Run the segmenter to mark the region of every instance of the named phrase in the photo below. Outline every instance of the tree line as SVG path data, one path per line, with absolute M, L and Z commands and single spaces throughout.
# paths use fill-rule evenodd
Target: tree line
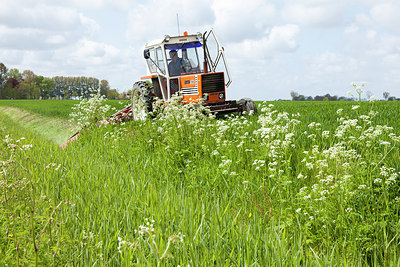
M 100 92 L 100 94 L 105 96 L 109 99 L 121 99 L 126 97 L 126 93 L 118 94 L 117 89 L 111 89 L 108 81 L 90 77 L 68 77 L 58 76 L 50 78 L 35 74 L 32 70 L 25 70 L 21 73 L 19 70 L 14 68 L 9 70 L 7 68 L 4 64 L 0 62 L 0 99 L 76 99 L 89 98 L 93 92 Z
M 318 95 L 313 97 L 311 96 L 306 96 L 299 94 L 295 91 L 291 91 L 290 94 L 292 101 L 353 101 L 357 100 L 353 97 L 348 97 L 332 95 L 328 94 L 322 95 Z M 396 98 L 395 96 L 390 96 L 390 92 L 383 92 L 383 96 L 384 100 L 389 101 L 400 101 L 400 98 Z M 372 93 L 368 91 L 366 94 L 367 99 L 365 100 L 369 100 L 372 95 Z

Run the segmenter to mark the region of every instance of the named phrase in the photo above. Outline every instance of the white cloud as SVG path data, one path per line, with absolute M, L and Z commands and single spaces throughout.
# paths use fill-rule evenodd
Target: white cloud
M 69 76 L 82 76 L 107 77 L 112 78 L 111 73 L 122 72 L 129 67 L 124 55 L 120 49 L 112 45 L 94 40 L 101 27 L 98 23 L 78 10 L 64 6 L 64 1 L 61 6 L 56 6 L 56 1 L 43 1 L 22 3 L 22 1 L 10 2 L 0 8 L 0 61 L 4 62 L 9 68 L 17 68 L 21 70 L 30 69 L 38 74 L 51 77 L 56 75 Z
M 361 27 L 367 28 L 371 28 L 375 27 L 374 22 L 371 18 L 371 17 L 365 14 L 361 13 L 362 14 L 357 14 L 355 17 L 355 24 Z
M 136 5 L 138 1 L 126 0 L 83 0 L 85 1 L 79 0 L 72 0 L 68 1 L 59 1 L 62 2 L 67 6 L 72 6 L 76 8 L 95 9 L 107 9 L 119 12 L 122 12 Z M 52 2 L 55 0 L 46 0 Z
M 340 1 L 298 1 L 290 1 L 283 9 L 281 13 L 282 18 L 289 21 L 293 21 L 300 24 L 305 26 L 318 27 L 329 27 L 341 25 L 343 19 L 342 15 L 344 6 Z
M 72 28 L 79 27 L 81 23 L 79 13 L 72 9 L 63 7 L 42 5 L 42 4 L 27 7 L 18 5 L 15 1 L 11 4 L 0 7 L 0 23 L 4 25 L 8 25 L 13 28 L 24 28 L 48 30 L 68 30 Z
M 129 17 L 128 28 L 126 38 L 131 41 L 136 45 L 140 42 L 140 46 L 144 46 L 145 42 L 160 38 L 167 34 L 174 35 L 178 34 L 177 15 L 178 13 L 181 34 L 185 31 L 193 33 L 203 30 L 203 25 L 210 25 L 215 21 L 215 16 L 210 6 L 210 1 L 191 1 L 169 0 L 161 1 L 151 0 L 145 4 L 140 4 L 136 6 L 129 11 Z
M 377 4 L 371 8 L 371 9 L 370 13 L 373 20 L 379 25 L 384 27 L 396 33 L 400 33 L 400 27 L 399 29 L 400 19 L 400 4 L 396 2 L 396 4 L 388 2 L 389 3 L 383 3 Z
M 58 48 L 75 42 L 83 37 L 92 36 L 100 29 L 96 22 L 72 9 L 68 8 L 42 5 L 23 7 L 17 6 L 16 3 L 3 6 L 0 10 L 0 46 L 4 49 L 37 50 L 42 50 Z
M 270 47 L 271 51 L 289 52 L 293 52 L 297 48 L 298 44 L 298 38 L 299 28 L 297 25 L 289 24 L 288 25 L 280 26 L 273 27 L 268 37 L 266 47 Z
M 344 36 L 347 43 L 346 49 L 347 53 L 365 57 L 373 57 L 375 60 L 380 61 L 385 60 L 386 57 L 392 57 L 394 53 L 396 55 L 400 55 L 400 37 L 397 35 L 387 33 L 383 33 L 377 29 L 372 29 L 364 28 L 356 26 L 352 26 L 352 28 L 347 28 L 344 32 Z
M 72 60 L 74 60 L 76 65 L 82 64 L 85 65 L 98 66 L 99 64 L 106 65 L 110 63 L 116 63 L 121 57 L 120 51 L 116 48 L 110 45 L 105 44 L 92 41 L 91 40 L 83 39 L 77 43 L 74 50 L 70 52 L 70 56 Z
M 307 67 L 309 73 L 312 73 L 312 75 L 325 77 L 330 76 L 334 76 L 338 74 L 344 75 L 345 74 L 352 74 L 356 72 L 360 67 L 361 62 L 354 58 L 348 56 L 344 54 L 340 54 L 327 51 L 321 54 L 317 54 L 311 57 L 304 58 L 304 63 Z
M 243 1 L 218 0 L 213 2 L 212 6 L 216 19 L 214 25 L 215 29 L 217 32 L 225 42 L 240 42 L 245 39 L 255 39 L 262 38 L 268 28 L 271 26 L 276 13 L 275 6 L 268 1 L 258 0 L 241 2 Z
M 271 57 L 279 53 L 293 52 L 297 49 L 298 45 L 298 40 L 299 28 L 297 25 L 289 24 L 288 25 L 278 26 L 272 27 L 269 33 L 264 35 L 262 38 L 254 40 L 247 39 L 239 43 L 234 43 L 227 46 L 227 51 L 235 56 L 238 62 L 247 62 L 249 61 L 253 63 L 258 62 L 258 64 L 265 62 L 265 58 Z

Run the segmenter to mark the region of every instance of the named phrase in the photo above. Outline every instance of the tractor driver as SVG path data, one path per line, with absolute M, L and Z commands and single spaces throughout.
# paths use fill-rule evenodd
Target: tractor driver
M 168 65 L 170 76 L 178 76 L 185 72 L 185 64 L 182 58 L 179 58 L 176 50 L 171 50 L 169 53 L 171 60 Z

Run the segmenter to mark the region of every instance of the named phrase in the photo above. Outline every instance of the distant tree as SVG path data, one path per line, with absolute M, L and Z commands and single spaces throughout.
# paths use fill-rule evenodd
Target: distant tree
M 8 70 L 6 66 L 2 63 L 0 61 L 0 98 L 4 98 L 3 93 L 3 91 L 8 79 Z
M 0 88 L 4 87 L 4 86 L 6 83 L 8 79 L 8 70 L 6 66 L 2 63 L 0 61 Z
M 12 78 L 18 81 L 18 82 L 22 81 L 22 75 L 19 71 L 18 69 L 14 68 L 12 69 L 10 69 L 8 73 L 8 77 L 11 78 Z
M 100 84 L 98 79 L 96 78 L 91 78 L 93 77 L 89 78 L 89 87 L 91 90 L 91 94 L 94 93 L 98 93 L 99 91 L 99 86 Z
M 328 101 L 337 101 L 338 99 L 339 98 L 335 95 L 336 96 L 331 96 L 329 93 L 323 96 L 323 101 L 325 97 L 326 98 L 327 98 Z
M 15 99 L 26 99 L 31 98 L 31 85 L 28 83 L 22 82 L 21 81 L 17 87 L 15 87 L 16 93 Z
M 23 81 L 30 84 L 31 83 L 35 83 L 36 81 L 37 76 L 33 71 L 29 70 L 24 70 L 21 75 L 22 75 L 22 77 Z
M 41 95 L 41 92 L 39 87 L 35 84 L 34 84 L 33 88 L 31 90 L 31 97 L 34 99 L 39 99 Z
M 323 99 L 323 101 L 329 101 L 329 98 L 325 96 Z
M 19 85 L 20 84 L 19 81 L 13 78 L 8 78 L 8 79 L 5 86 L 4 86 L 2 94 L 3 94 L 3 98 L 8 99 L 16 99 L 18 96 L 17 88 Z
M 69 99 L 74 96 L 73 95 L 76 90 L 75 85 L 75 78 L 73 77 L 60 77 L 60 82 L 62 85 L 62 89 L 64 96 L 65 99 Z
M 391 95 L 388 99 L 388 101 L 395 101 L 396 99 L 396 97 L 392 96 Z
M 107 99 L 112 100 L 112 99 L 116 99 L 118 96 L 117 90 L 115 89 L 111 89 L 107 91 Z
M 40 80 L 39 86 L 40 90 L 40 94 L 41 98 L 46 99 L 54 96 L 54 82 L 52 79 L 41 76 L 37 76 L 39 77 L 36 79 Z
M 340 101 L 348 101 L 350 100 L 346 97 L 342 96 L 337 99 Z
M 23 82 L 22 80 L 21 84 L 24 83 L 23 88 L 24 86 L 24 91 L 28 91 L 27 92 L 26 98 L 36 98 L 37 94 L 34 94 L 34 89 L 36 86 L 36 81 L 37 75 L 32 72 L 34 71 L 29 70 L 25 70 L 22 72 L 22 76 Z
M 40 75 L 36 77 L 36 85 L 39 86 L 43 80 L 44 78 L 45 77 Z
M 298 93 L 292 90 L 290 93 L 292 100 L 293 101 L 294 99 L 295 101 L 298 96 Z
M 297 98 L 298 101 L 305 101 L 305 96 L 303 95 L 299 95 Z
M 388 99 L 390 95 L 390 93 L 386 91 L 384 93 L 383 91 L 383 96 L 386 101 L 388 101 Z
M 106 80 L 101 80 L 100 85 L 100 95 L 107 96 L 107 91 L 110 90 L 109 82 Z
M 305 99 L 308 101 L 312 101 L 315 99 L 311 96 L 309 96 Z
M 75 89 L 75 87 L 76 83 L 74 82 L 75 78 L 73 77 L 69 77 L 57 76 L 52 78 L 52 79 L 54 83 L 54 91 L 53 95 L 62 99 L 64 99 L 62 98 L 68 99 L 72 96 Z

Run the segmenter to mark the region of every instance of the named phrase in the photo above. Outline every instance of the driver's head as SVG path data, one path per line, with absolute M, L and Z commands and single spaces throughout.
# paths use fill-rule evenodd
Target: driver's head
M 173 59 L 176 55 L 177 57 L 177 51 L 175 50 L 171 50 L 169 53 L 171 59 Z

